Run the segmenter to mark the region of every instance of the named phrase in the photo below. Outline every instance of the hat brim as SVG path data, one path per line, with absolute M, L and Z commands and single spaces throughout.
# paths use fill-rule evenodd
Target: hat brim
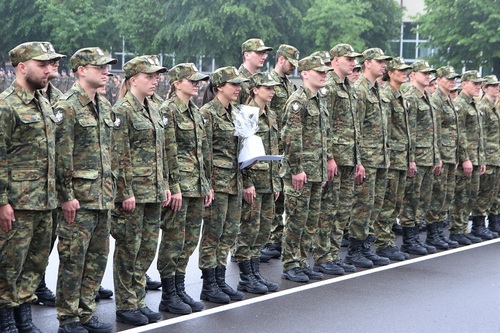
M 152 66 L 147 69 L 141 72 L 148 74 L 155 73 L 164 73 L 168 70 L 167 69 L 166 67 L 158 66 Z
M 320 66 L 318 67 L 317 67 L 310 69 L 318 72 L 328 72 L 333 70 L 333 68 L 326 66 Z
M 202 74 L 198 72 L 195 73 L 190 76 L 186 78 L 191 81 L 197 81 L 208 80 L 210 76 Z
M 291 57 L 286 57 L 286 58 L 294 67 L 298 67 L 298 60 Z
M 225 82 L 229 83 L 240 84 L 244 82 L 246 82 L 250 81 L 249 79 L 241 77 L 237 77 L 226 81 Z
M 460 77 L 461 75 L 456 73 L 454 74 L 450 74 L 445 76 L 446 79 L 456 79 Z
M 36 57 L 30 58 L 33 60 L 43 61 L 54 60 L 59 59 L 66 58 L 66 55 L 55 53 L 47 53 Z
M 379 60 L 384 60 L 389 61 L 393 59 L 393 57 L 387 56 L 378 56 L 380 57 L 376 57 L 372 59 Z
M 90 64 L 102 66 L 101 65 L 115 64 L 117 63 L 117 59 L 106 57 L 101 57 L 96 61 Z
M 350 58 L 355 58 L 362 57 L 363 55 L 359 53 L 356 52 L 353 52 L 343 55 L 342 56 Z
M 412 68 L 411 66 L 405 65 L 399 65 L 401 66 L 396 66 L 392 68 L 388 69 L 389 70 L 408 70 Z
M 265 47 L 261 47 L 255 50 L 250 50 L 253 51 L 260 52 L 267 51 L 271 51 L 274 49 L 271 47 L 263 46 Z
M 432 69 L 428 68 L 430 69 L 419 70 L 416 72 L 427 73 L 436 73 L 438 72 L 434 69 Z

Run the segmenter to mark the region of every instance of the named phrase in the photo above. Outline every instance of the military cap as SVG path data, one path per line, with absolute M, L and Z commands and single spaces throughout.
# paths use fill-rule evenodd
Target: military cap
M 453 67 L 451 66 L 444 66 L 437 69 L 437 76 L 441 78 L 452 79 L 454 79 L 460 77 L 460 74 L 456 73 Z
M 242 43 L 241 47 L 242 53 L 252 51 L 260 52 L 263 51 L 270 51 L 274 48 L 265 46 L 264 42 L 260 39 L 254 38 L 253 39 L 249 39 L 243 43 Z
M 74 72 L 80 66 L 85 66 L 90 64 L 100 66 L 102 65 L 115 64 L 117 63 L 117 59 L 111 58 L 105 55 L 103 51 L 98 47 L 90 47 L 84 48 L 77 50 L 70 59 L 71 64 Z
M 299 71 L 301 71 L 314 70 L 320 72 L 325 72 L 333 70 L 331 67 L 326 66 L 321 57 L 315 56 L 309 56 L 304 58 L 299 61 L 299 67 L 298 65 Z
M 311 56 L 317 56 L 321 58 L 326 65 L 330 64 L 331 62 L 331 60 L 330 55 L 328 51 L 317 51 L 313 53 L 312 52 Z
M 496 75 L 488 75 L 482 78 L 485 80 L 482 84 L 483 86 L 494 85 L 499 85 L 500 83 Z
M 293 66 L 298 67 L 298 62 L 300 55 L 299 51 L 294 47 L 290 45 L 285 44 L 281 44 L 278 49 L 277 54 L 277 56 L 283 56 L 287 58 Z
M 56 53 L 54 49 L 50 43 L 46 42 L 27 42 L 14 47 L 9 53 L 9 57 L 12 64 L 15 68 L 20 62 L 25 62 L 32 59 L 41 61 L 52 60 L 57 60 L 66 56 L 61 54 Z
M 251 76 L 250 81 L 250 87 L 252 88 L 254 87 L 265 86 L 267 87 L 274 86 L 282 84 L 274 80 L 269 72 L 259 72 Z
M 393 58 L 385 55 L 382 49 L 378 48 L 371 48 L 366 50 L 362 53 L 363 60 L 373 60 L 371 59 L 380 60 L 390 60 Z
M 144 55 L 147 57 L 153 60 L 154 64 L 157 66 L 163 67 L 160 61 L 160 59 L 158 55 Z
M 400 70 L 404 70 L 411 69 L 412 67 L 406 64 L 403 57 L 395 57 L 387 63 L 387 68 L 386 66 L 387 71 Z
M 430 67 L 429 63 L 426 61 L 422 60 L 418 60 L 412 63 L 412 70 L 413 72 L 430 73 L 436 73 L 436 70 Z
M 363 56 L 362 54 L 355 52 L 352 46 L 348 44 L 336 44 L 329 52 L 331 60 L 335 57 L 342 57 L 342 56 L 354 58 Z
M 239 71 L 233 66 L 228 66 L 226 67 L 219 68 L 213 72 L 210 76 L 213 85 L 218 86 L 228 82 L 229 83 L 233 83 L 238 84 L 249 81 L 249 79 L 240 76 Z
M 126 80 L 133 76 L 139 73 L 163 73 L 168 70 L 164 67 L 156 65 L 155 60 L 150 57 L 152 56 L 139 56 L 130 60 L 124 64 L 123 71 L 124 69 Z
M 360 63 L 355 59 L 355 64 L 353 68 L 353 70 L 361 70 L 361 66 L 362 67 Z
M 486 80 L 482 79 L 477 70 L 471 70 L 463 73 L 462 72 L 461 80 L 462 82 L 471 81 L 469 82 L 481 83 L 485 81 Z
M 438 77 L 434 74 L 431 74 L 429 81 L 429 83 L 430 83 L 436 80 L 437 78 Z
M 195 81 L 208 80 L 209 76 L 204 74 L 200 73 L 196 67 L 193 63 L 180 63 L 169 70 L 168 73 L 171 81 L 178 81 L 185 78 L 191 81 Z

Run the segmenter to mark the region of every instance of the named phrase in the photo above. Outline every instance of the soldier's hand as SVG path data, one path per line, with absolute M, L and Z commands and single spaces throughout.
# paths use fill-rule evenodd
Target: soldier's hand
M 356 184 L 360 184 L 363 183 L 364 179 L 366 178 L 365 169 L 363 165 L 359 164 L 355 167 L 354 179 Z
M 180 191 L 179 193 L 173 194 L 172 194 L 170 203 L 171 209 L 175 212 L 180 211 L 180 210 L 182 206 L 182 194 Z
M 281 192 L 277 191 L 279 192 L 275 192 L 274 195 L 274 199 L 275 201 L 278 200 L 279 197 Z
M 486 165 L 481 165 L 480 168 L 480 175 L 483 175 L 486 171 Z
M 338 171 L 338 167 L 335 160 L 334 159 L 330 159 L 327 163 L 327 170 L 328 180 L 333 180 Z
M 301 191 L 305 183 L 307 183 L 307 176 L 305 172 L 301 172 L 301 173 L 294 175 L 292 175 L 292 185 L 295 191 Z
M 14 211 L 10 204 L 5 204 L 7 205 L 0 206 L 0 226 L 3 231 L 7 233 L 8 232 L 12 230 L 12 223 L 15 222 L 15 216 Z
M 125 211 L 129 212 L 133 212 L 135 209 L 136 204 L 135 197 L 130 197 L 132 198 L 125 199 L 122 203 L 122 209 Z
M 77 199 L 75 199 L 68 201 L 62 203 L 61 206 L 65 220 L 70 224 L 74 223 L 76 215 L 76 211 L 81 208 L 80 207 L 79 202 Z
M 255 196 L 256 198 L 256 191 L 254 186 L 252 186 L 252 187 L 244 189 L 243 192 L 243 197 L 245 201 L 249 204 L 252 204 L 254 201 Z
M 442 166 L 440 163 L 439 165 L 435 165 L 433 171 L 433 172 L 435 176 L 439 176 L 441 174 L 441 170 Z
M 411 178 L 414 177 L 417 172 L 417 167 L 415 162 L 411 162 L 410 161 L 409 166 L 407 173 L 407 176 Z
M 205 197 L 205 207 L 207 207 L 211 205 L 214 199 L 214 191 L 212 188 L 209 193 L 210 194 Z
M 168 206 L 171 200 L 171 194 L 170 190 L 166 190 L 165 192 L 165 196 L 166 198 L 162 203 L 162 207 L 164 207 Z
M 468 177 L 469 176 L 471 176 L 473 169 L 473 168 L 472 164 L 470 160 L 467 160 L 462 163 L 462 167 L 464 175 Z

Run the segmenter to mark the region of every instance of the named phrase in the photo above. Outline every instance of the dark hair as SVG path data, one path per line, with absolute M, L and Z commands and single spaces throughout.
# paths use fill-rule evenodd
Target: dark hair
M 209 80 L 208 84 L 205 90 L 202 103 L 203 105 L 213 100 L 215 96 L 216 96 L 218 92 L 217 88 L 225 86 L 227 82 L 225 82 L 217 86 L 211 81 L 213 80 Z

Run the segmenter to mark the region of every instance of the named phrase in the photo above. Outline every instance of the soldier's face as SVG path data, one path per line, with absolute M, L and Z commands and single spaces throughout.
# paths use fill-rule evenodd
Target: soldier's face
M 25 75 L 25 81 L 29 88 L 35 90 L 44 88 L 48 84 L 49 76 L 51 69 L 48 61 L 29 60 L 29 61 L 19 64 L 21 73 Z
M 379 60 L 373 59 L 365 62 L 365 68 L 370 71 L 373 76 L 378 77 L 382 76 L 384 74 L 386 67 L 386 61 L 384 60 Z
M 359 69 L 355 69 L 357 70 L 353 70 L 353 72 L 349 75 L 348 76 L 349 80 L 354 83 L 355 82 L 358 80 L 361 74 L 361 70 Z
M 218 87 L 218 91 L 223 97 L 229 101 L 235 101 L 238 99 L 240 91 L 241 91 L 241 86 L 240 84 L 232 83 L 226 83 L 225 85 Z
M 438 78 L 437 80 L 439 88 L 446 93 L 449 93 L 455 86 L 456 79 Z
M 487 86 L 483 88 L 484 94 L 492 98 L 494 98 L 498 95 L 500 88 L 499 90 L 499 85 L 487 85 Z
M 296 67 L 287 59 L 285 57 L 285 60 L 282 67 L 283 72 L 285 75 L 289 75 L 292 74 Z
M 309 70 L 305 73 L 308 81 L 311 85 L 314 88 L 319 89 L 325 86 L 326 84 L 326 80 L 327 72 L 320 72 L 313 70 Z
M 342 56 L 343 57 L 335 57 L 333 61 L 337 63 L 337 67 L 344 76 L 346 76 L 352 74 L 354 67 L 356 64 L 356 60 L 355 58 Z
M 146 96 L 151 96 L 154 94 L 159 78 L 159 73 L 139 73 L 130 79 L 134 90 L 135 90 L 140 94 Z
M 391 80 L 391 82 L 393 81 L 401 85 L 407 81 L 407 70 L 405 69 L 403 70 L 397 70 L 389 71 L 388 74 Z
M 265 103 L 271 102 L 271 101 L 275 94 L 275 90 L 273 86 L 270 87 L 266 86 L 260 86 L 253 89 L 256 100 L 257 98 Z
M 108 65 L 97 65 L 89 64 L 85 66 L 83 66 L 85 69 L 85 77 L 87 82 L 92 86 L 96 88 L 100 87 L 105 86 L 109 78 L 108 77 Z
M 479 96 L 481 88 L 481 83 L 471 82 L 473 81 L 464 81 L 466 82 L 462 82 L 462 92 L 471 97 Z
M 199 85 L 200 81 L 192 81 L 187 79 L 184 79 L 177 81 L 176 88 L 177 91 L 185 94 L 191 97 L 196 96 L 198 95 Z
M 246 58 L 252 67 L 257 68 L 262 68 L 264 65 L 265 61 L 267 58 L 267 52 L 263 51 L 249 51 L 251 52 L 246 52 Z
M 425 73 L 421 72 L 415 72 L 414 75 L 414 81 L 418 86 L 423 87 L 427 87 L 429 84 L 430 78 L 430 74 L 429 72 Z
M 59 77 L 58 66 L 59 68 L 59 60 L 53 60 L 49 62 L 50 69 L 49 80 L 55 78 Z
M 424 89 L 430 94 L 434 93 L 437 88 L 437 82 L 435 79 L 434 81 L 430 82 L 428 86 Z

